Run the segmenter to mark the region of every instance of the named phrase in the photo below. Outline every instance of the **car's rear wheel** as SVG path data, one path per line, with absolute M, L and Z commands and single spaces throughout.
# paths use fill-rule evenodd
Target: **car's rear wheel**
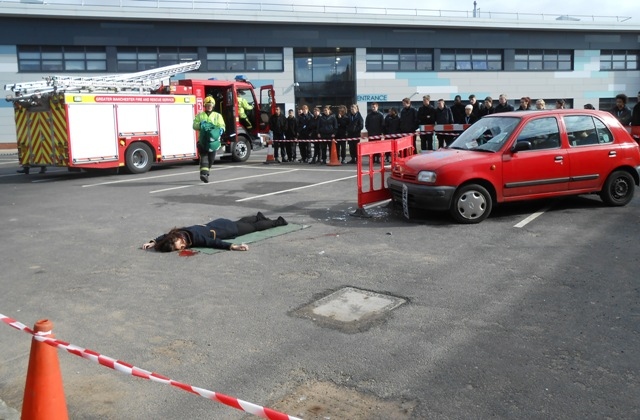
M 623 206 L 628 204 L 633 199 L 635 187 L 635 182 L 633 177 L 626 171 L 616 171 L 609 175 L 600 193 L 601 200 L 611 206 Z
M 454 196 L 450 210 L 451 215 L 458 223 L 469 224 L 479 223 L 488 217 L 492 209 L 492 198 L 489 192 L 483 186 L 476 184 L 470 184 L 462 187 L 457 190 Z

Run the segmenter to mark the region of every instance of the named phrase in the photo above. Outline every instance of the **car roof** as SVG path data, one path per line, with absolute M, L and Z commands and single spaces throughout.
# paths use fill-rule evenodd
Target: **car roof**
M 607 116 L 611 116 L 610 112 L 597 110 L 579 109 L 546 109 L 544 110 L 538 110 L 516 111 L 507 112 L 487 115 L 483 118 L 508 117 L 516 117 L 526 119 L 535 118 L 544 115 L 578 115 Z

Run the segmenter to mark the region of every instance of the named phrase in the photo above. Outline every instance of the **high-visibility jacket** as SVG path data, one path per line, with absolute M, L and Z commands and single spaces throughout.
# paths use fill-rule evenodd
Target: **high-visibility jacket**
M 222 115 L 218 113 L 213 111 L 209 114 L 203 111 L 195 116 L 193 123 L 193 130 L 199 131 L 201 127 L 200 126 L 201 122 L 207 121 L 214 125 L 215 127 L 225 129 L 226 131 L 226 126 Z
M 226 128 L 224 120 L 221 114 L 212 111 L 208 114 L 204 111 L 195 116 L 193 123 L 193 129 L 199 132 L 198 142 L 204 146 L 206 145 L 205 149 L 210 148 L 209 143 L 215 141 L 220 141 L 219 136 L 223 133 Z M 218 138 L 209 138 L 211 137 L 201 138 L 208 133 L 216 133 Z M 216 131 L 208 130 L 201 130 L 204 128 L 209 128 L 211 127 L 202 127 L 202 125 L 206 126 L 211 124 Z M 212 150 L 217 150 L 219 143 L 218 145 Z M 203 124 L 208 123 L 210 124 Z
M 245 111 L 249 111 L 253 109 L 253 106 L 248 103 L 247 100 L 241 97 L 238 97 L 238 110 L 239 118 L 243 118 L 245 119 L 247 118 L 246 113 Z

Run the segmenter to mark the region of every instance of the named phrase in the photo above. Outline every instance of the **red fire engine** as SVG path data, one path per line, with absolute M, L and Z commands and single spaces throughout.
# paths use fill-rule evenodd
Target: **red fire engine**
M 227 127 L 222 139 L 224 148 L 218 151 L 218 156 L 229 156 L 236 162 L 247 161 L 254 145 L 267 143 L 269 130 L 268 121 L 275 108 L 275 97 L 272 85 L 260 87 L 258 94 L 250 82 L 240 76 L 234 81 L 184 79 L 165 84 L 161 82 L 177 74 L 195 70 L 201 65 L 196 61 L 131 74 L 93 77 L 51 76 L 42 81 L 5 85 L 5 90 L 12 90 L 16 96 L 6 99 L 13 102 L 20 164 L 31 166 L 54 166 L 67 167 L 71 170 L 117 168 L 124 167 L 134 174 L 148 171 L 153 163 L 198 159 L 197 134 L 191 127 L 195 114 L 202 111 L 204 98 L 211 94 L 216 100 L 215 110 L 223 115 Z M 239 118 L 238 96 L 243 96 L 254 109 L 246 113 L 248 122 L 242 123 Z

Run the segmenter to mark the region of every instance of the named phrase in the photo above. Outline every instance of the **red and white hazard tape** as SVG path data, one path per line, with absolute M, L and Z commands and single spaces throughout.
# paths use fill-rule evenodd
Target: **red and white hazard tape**
M 375 140 L 382 140 L 395 139 L 408 136 L 428 134 L 433 134 L 449 136 L 459 136 L 461 132 L 467 129 L 471 125 L 465 124 L 446 124 L 442 125 L 431 125 L 421 126 L 420 131 L 408 133 L 379 135 L 364 137 L 344 138 L 322 139 L 321 138 L 315 139 L 274 139 L 271 141 L 284 143 L 287 142 L 330 142 L 334 140 L 339 141 Z
M 84 358 L 122 373 L 164 384 L 168 384 L 188 392 L 199 395 L 205 398 L 210 399 L 265 419 L 276 420 L 302 420 L 300 419 L 280 412 L 229 396 L 189 385 L 176 381 L 156 373 L 147 371 L 122 361 L 117 360 L 90 350 L 52 338 L 42 335 L 48 333 L 35 333 L 32 329 L 21 323 L 0 313 L 0 320 L 12 327 L 25 332 L 33 336 L 33 338 L 39 341 L 66 351 L 74 355 Z

